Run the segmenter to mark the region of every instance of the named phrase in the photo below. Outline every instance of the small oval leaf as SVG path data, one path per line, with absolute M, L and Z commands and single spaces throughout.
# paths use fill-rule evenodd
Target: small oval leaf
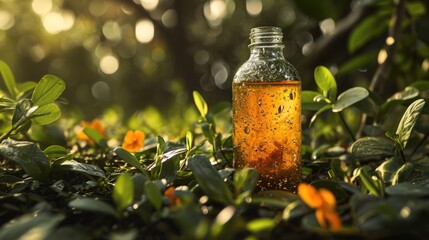
M 340 112 L 344 109 L 368 97 L 369 93 L 367 89 L 360 87 L 355 87 L 350 89 L 349 89 L 340 94 L 332 109 L 333 112 Z
M 33 92 L 32 99 L 31 99 L 34 105 L 38 106 L 42 106 L 53 102 L 60 96 L 65 89 L 65 83 L 63 80 L 56 76 L 52 75 L 45 75 L 39 82 L 36 86 Z
M 337 85 L 335 79 L 329 70 L 329 69 L 323 66 L 317 66 L 314 72 L 314 76 L 316 83 L 318 86 L 322 91 L 323 95 L 333 101 L 336 99 L 337 91 Z
M 121 174 L 116 181 L 113 190 L 112 196 L 118 210 L 122 210 L 131 204 L 133 200 L 134 196 L 134 184 L 132 179 L 130 175 L 126 174 Z
M 195 91 L 193 91 L 193 96 L 195 104 L 201 115 L 201 116 L 205 118 L 207 116 L 208 110 L 208 106 L 206 102 L 199 92 Z
M 38 108 L 34 113 L 35 117 L 34 116 L 33 121 L 41 125 L 46 125 L 51 123 L 55 121 L 60 118 L 61 114 L 61 111 L 59 107 L 54 103 L 49 103 Z

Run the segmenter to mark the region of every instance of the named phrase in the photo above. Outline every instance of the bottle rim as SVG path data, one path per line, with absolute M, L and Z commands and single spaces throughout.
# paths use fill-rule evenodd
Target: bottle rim
M 282 47 L 284 46 L 282 41 L 283 35 L 282 31 L 280 27 L 268 26 L 262 26 L 260 27 L 252 28 L 250 34 L 249 38 L 252 42 L 247 46 L 252 47 L 258 46 L 269 47 Z

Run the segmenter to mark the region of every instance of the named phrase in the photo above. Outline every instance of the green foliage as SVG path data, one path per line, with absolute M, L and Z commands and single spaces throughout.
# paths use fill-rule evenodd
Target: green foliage
M 118 210 L 122 210 L 127 207 L 132 203 L 134 196 L 133 186 L 133 182 L 131 176 L 127 174 L 121 174 L 117 179 L 114 186 L 112 194 L 112 197 Z
M 77 117 L 62 118 L 61 126 L 49 126 L 62 115 L 57 101 L 65 90 L 64 81 L 52 75 L 46 75 L 39 82 L 16 83 L 10 68 L 0 60 L 0 69 L 6 90 L 0 99 L 0 110 L 2 114 L 0 146 L 0 215 L 1 219 L 0 238 L 28 238 L 33 231 L 40 231 L 40 236 L 49 239 L 63 238 L 72 232 L 80 237 L 115 239 L 131 239 L 151 237 L 166 239 L 237 239 L 314 238 L 365 238 L 403 236 L 408 234 L 410 228 L 418 236 L 428 234 L 429 160 L 428 146 L 429 130 L 425 124 L 429 117 L 427 103 L 428 79 L 397 84 L 402 87 L 388 97 L 373 90 L 364 83 L 354 87 L 347 74 L 372 64 L 380 50 L 372 47 L 375 40 L 389 28 L 389 21 L 396 7 L 389 1 L 373 2 L 373 7 L 383 7 L 383 11 L 372 12 L 352 30 L 348 40 L 348 51 L 355 55 L 339 66 L 337 73 L 324 66 L 315 67 L 314 75 L 315 90 L 309 89 L 302 92 L 302 107 L 304 116 L 302 156 L 303 182 L 307 182 L 317 189 L 324 189 L 332 193 L 335 198 L 336 213 L 343 225 L 337 232 L 323 228 L 317 219 L 315 211 L 297 193 L 280 190 L 257 191 L 256 185 L 259 176 L 256 168 L 233 169 L 233 150 L 230 117 L 230 104 L 221 104 L 211 107 L 199 92 L 193 91 L 193 115 L 183 112 L 184 118 L 195 119 L 185 131 L 166 129 L 179 135 L 164 135 L 161 130 L 167 122 L 157 110 L 153 108 L 131 116 L 127 127 L 121 125 L 124 121 L 115 110 L 110 110 L 106 135 L 91 127 L 83 127 L 82 132 L 89 138 L 87 142 L 76 139 Z M 141 129 L 147 132 L 143 148 L 137 152 L 131 152 L 121 145 L 124 133 L 132 129 Z M 49 125 L 41 128 L 46 135 L 51 131 L 62 132 L 65 138 L 64 145 L 58 142 L 44 147 L 44 151 L 32 140 L 41 125 Z M 426 8 L 417 1 L 405 4 L 409 19 L 403 23 L 403 28 L 420 19 Z M 397 38 L 399 52 L 407 46 L 405 38 Z M 401 72 L 405 66 L 398 64 L 396 71 Z M 308 9 L 309 0 L 300 4 Z M 327 15 L 325 7 L 318 17 Z M 400 54 L 395 61 L 402 60 Z

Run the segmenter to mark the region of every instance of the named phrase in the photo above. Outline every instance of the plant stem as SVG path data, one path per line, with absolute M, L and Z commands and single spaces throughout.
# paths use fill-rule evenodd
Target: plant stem
M 356 139 L 353 133 L 348 125 L 345 120 L 341 112 L 338 113 L 338 114 L 341 121 L 344 127 L 349 134 L 351 138 L 354 141 L 352 142 L 356 141 Z

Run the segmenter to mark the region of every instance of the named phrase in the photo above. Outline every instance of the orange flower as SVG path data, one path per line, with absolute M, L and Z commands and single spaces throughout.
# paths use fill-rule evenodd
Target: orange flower
M 139 151 L 143 147 L 143 143 L 145 136 L 143 132 L 138 130 L 134 131 L 129 130 L 128 132 L 127 130 L 122 146 L 123 148 L 131 152 L 135 152 Z
M 172 187 L 167 188 L 164 193 L 164 197 L 165 195 L 170 201 L 170 205 L 172 206 L 176 206 L 180 204 L 181 203 L 181 199 L 176 196 L 174 192 L 175 190 L 175 188 L 171 186 Z
M 95 119 L 91 122 L 83 121 L 79 124 L 82 128 L 82 130 L 77 134 L 77 138 L 80 140 L 85 141 L 92 145 L 94 143 L 83 131 L 84 128 L 92 128 L 96 130 L 100 133 L 105 137 L 107 137 L 107 135 L 104 129 L 104 127 L 100 120 L 96 119 Z
M 322 188 L 318 190 L 310 184 L 302 183 L 298 185 L 298 194 L 303 201 L 310 207 L 316 210 L 316 217 L 321 227 L 325 228 L 329 228 L 331 230 L 339 230 L 342 226 L 341 219 L 337 213 L 335 209 L 336 205 L 336 200 L 333 194 L 328 190 Z

